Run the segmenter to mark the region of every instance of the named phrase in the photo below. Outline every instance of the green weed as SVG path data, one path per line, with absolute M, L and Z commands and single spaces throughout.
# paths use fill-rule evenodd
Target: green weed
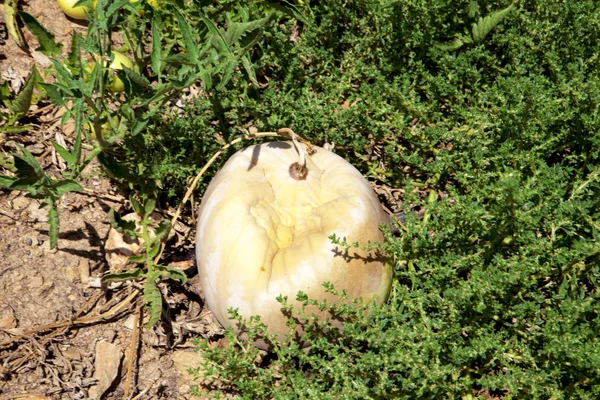
M 392 260 L 396 278 L 389 303 L 366 314 L 362 303 L 318 304 L 300 294 L 300 304 L 322 306 L 347 317 L 343 331 L 289 306 L 286 299 L 280 299 L 284 312 L 295 316 L 289 326 L 303 325 L 310 350 L 303 350 L 293 340 L 274 344 L 274 351 L 266 356 L 228 331 L 230 349 L 211 348 L 204 342 L 206 364 L 196 373 L 201 382 L 219 393 L 249 398 L 462 399 L 499 397 L 505 399 L 597 399 L 600 395 L 599 291 L 600 149 L 600 9 L 596 1 L 338 0 L 315 2 L 194 2 L 185 9 L 180 1 L 166 1 L 165 9 L 153 10 L 144 3 L 100 2 L 86 38 L 74 38 L 70 59 L 54 61 L 60 82 L 46 88 L 50 100 L 71 107 L 65 118 L 76 119 L 78 144 L 89 121 L 98 133 L 108 120 L 110 133 L 92 151 L 113 176 L 136 191 L 138 198 L 155 200 L 180 197 L 186 182 L 217 150 L 252 126 L 269 132 L 285 125 L 316 143 L 331 142 L 370 179 L 403 190 L 404 228 L 400 233 L 386 232 L 386 242 L 377 244 Z M 111 34 L 118 25 L 127 32 L 124 49 L 134 57 L 136 68 L 116 72 L 125 83 L 125 94 L 107 94 L 103 87 L 110 74 L 101 62 L 86 82 L 79 49 L 105 57 L 112 49 Z M 77 147 L 58 151 L 71 166 L 65 179 L 76 179 L 85 162 Z M 40 176 L 30 183 L 47 197 L 58 198 L 60 194 Z M 250 332 L 264 337 L 264 326 L 256 318 L 244 322 Z M 178 102 L 193 84 L 201 92 L 188 102 Z M 151 275 L 155 264 L 148 257 L 138 271 Z M 16 175 L 36 170 L 24 157 Z M 13 175 L 0 183 L 11 186 Z M 146 255 L 154 254 L 151 240 Z
M 598 340 L 599 234 L 599 120 L 598 31 L 598 7 L 595 2 L 564 3 L 558 2 L 333 1 L 310 4 L 310 24 L 303 25 L 297 42 L 284 41 L 294 24 L 264 37 L 262 64 L 272 83 L 251 106 L 259 124 L 282 123 L 316 140 L 331 141 L 366 174 L 404 189 L 405 232 L 387 235 L 383 248 L 394 262 L 396 280 L 390 302 L 367 318 L 349 318 L 343 334 L 330 327 L 336 335 L 307 335 L 312 348 L 306 353 L 292 343 L 281 344 L 268 360 L 257 363 L 252 352 L 206 348 L 205 385 L 246 398 L 440 398 L 598 398 L 600 347 Z M 483 35 L 457 46 L 447 46 L 458 37 L 475 32 L 473 26 L 502 11 L 502 19 Z M 380 153 L 372 159 L 365 147 L 373 142 Z M 418 218 L 413 210 L 424 207 L 426 217 Z M 349 317 L 356 316 L 356 310 L 345 310 Z

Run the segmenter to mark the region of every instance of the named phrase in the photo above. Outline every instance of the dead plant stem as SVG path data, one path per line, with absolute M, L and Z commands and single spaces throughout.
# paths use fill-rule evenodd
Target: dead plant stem
M 11 344 L 16 341 L 26 338 L 37 333 L 58 328 L 72 327 L 82 325 L 87 325 L 91 324 L 112 318 L 128 305 L 131 303 L 134 298 L 138 296 L 140 292 L 136 289 L 126 298 L 116 306 L 112 308 L 108 311 L 99 315 L 91 317 L 81 318 L 69 321 L 64 321 L 45 325 L 26 331 L 21 334 L 16 335 L 10 339 L 2 342 L 0 342 L 0 348 Z
M 132 387 L 134 383 L 134 370 L 136 363 L 135 361 L 137 357 L 138 352 L 138 348 L 140 341 L 140 332 L 139 328 L 140 316 L 142 308 L 142 304 L 139 304 L 136 309 L 134 316 L 133 329 L 132 328 L 131 342 L 129 350 L 127 366 L 127 373 L 123 398 L 127 400 L 130 396 L 130 393 L 132 393 Z

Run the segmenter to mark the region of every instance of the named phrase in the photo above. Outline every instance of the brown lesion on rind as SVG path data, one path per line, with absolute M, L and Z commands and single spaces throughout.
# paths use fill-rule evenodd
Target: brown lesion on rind
M 293 179 L 298 180 L 306 180 L 306 179 L 308 175 L 308 168 L 304 165 L 302 165 L 298 162 L 294 162 L 296 163 L 291 164 L 289 168 L 289 174 Z

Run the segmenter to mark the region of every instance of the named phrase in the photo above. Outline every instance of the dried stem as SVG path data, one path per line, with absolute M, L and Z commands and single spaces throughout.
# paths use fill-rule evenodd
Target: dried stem
M 140 341 L 139 334 L 140 336 L 139 326 L 142 304 L 139 304 L 136 309 L 134 316 L 134 319 L 130 345 L 127 363 L 127 372 L 125 385 L 124 398 L 126 399 L 130 397 L 130 395 L 134 379 L 134 370 L 136 357 L 138 353 L 138 349 Z
M 116 315 L 132 302 L 134 298 L 138 296 L 140 292 L 136 289 L 126 298 L 116 306 L 112 308 L 108 311 L 97 316 L 81 318 L 69 321 L 58 322 L 45 325 L 29 330 L 21 334 L 16 335 L 12 338 L 6 341 L 0 342 L 0 348 L 11 344 L 16 341 L 27 338 L 29 336 L 44 331 L 60 328 L 71 327 L 81 325 L 87 325 L 109 319 Z
M 388 214 L 391 219 L 392 217 L 394 221 L 406 232 L 408 232 L 408 230 L 407 228 L 401 220 L 390 210 L 385 206 L 382 204 L 381 206 L 384 211 Z
M 300 158 L 299 165 L 306 168 L 306 149 L 299 143 L 298 138 L 294 131 L 288 128 L 282 128 L 278 130 L 278 134 L 281 136 L 287 137 L 291 139 L 296 150 Z

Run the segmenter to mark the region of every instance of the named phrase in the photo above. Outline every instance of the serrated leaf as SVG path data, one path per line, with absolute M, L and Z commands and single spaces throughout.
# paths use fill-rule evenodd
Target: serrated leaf
M 114 16 L 115 18 L 119 16 L 120 12 L 120 11 L 124 6 L 129 4 L 130 0 L 123 0 L 119 1 L 114 1 L 108 2 L 109 6 L 106 10 L 105 17 L 105 18 L 109 18 Z
M 217 90 L 222 90 L 229 82 L 233 76 L 234 70 L 235 72 L 236 63 L 234 60 L 230 60 L 225 64 L 223 74 L 220 82 L 217 88 Z
M 117 70 L 116 73 L 121 79 L 125 76 L 140 86 L 148 89 L 153 87 L 146 77 L 127 67 L 124 65 L 122 70 Z
M 267 3 L 272 7 L 282 12 L 287 15 L 296 19 L 303 23 L 308 25 L 310 23 L 297 7 L 293 4 L 287 1 L 283 0 L 279 0 L 278 2 L 268 1 Z
M 49 56 L 57 56 L 61 54 L 62 44 L 56 42 L 53 34 L 44 27 L 31 15 L 23 11 L 22 10 L 19 14 L 24 23 L 35 37 L 40 45 L 36 50 Z
M 237 42 L 248 33 L 255 31 L 264 26 L 270 20 L 270 16 L 252 21 L 244 22 L 236 22 L 229 25 L 225 35 L 227 39 L 227 43 L 230 45 Z
M 156 281 L 160 275 L 160 272 L 155 272 L 148 276 L 148 279 L 144 287 L 143 294 L 143 299 L 146 304 L 149 315 L 149 319 L 145 326 L 146 328 L 150 328 L 154 326 L 160 319 L 162 312 L 162 296 L 156 284 Z
M 4 101 L 10 98 L 11 95 L 8 81 L 4 81 L 0 83 L 0 101 Z
M 161 242 L 157 240 L 155 240 L 148 251 L 148 256 L 151 258 L 155 258 L 158 254 L 160 250 L 161 246 Z
M 132 206 L 134 210 L 138 215 L 143 216 L 144 213 L 143 208 L 141 204 L 136 198 L 132 197 L 130 197 L 130 201 Z
M 17 22 L 18 4 L 18 0 L 6 0 L 4 6 L 4 22 L 6 26 L 8 32 L 10 36 L 20 48 L 26 48 L 26 44 L 24 40 Z
M 199 60 L 199 54 L 198 56 L 197 46 L 193 39 L 190 27 L 185 19 L 177 9 L 174 9 L 174 11 L 180 30 L 184 43 L 186 49 L 186 53 L 189 54 L 190 60 L 192 63 L 197 64 Z
M 101 64 L 96 63 L 92 65 L 92 69 L 88 79 L 87 86 L 93 91 L 96 85 L 99 81 L 101 75 L 105 73 L 108 74 L 108 71 L 101 66 Z M 106 84 L 106 79 L 107 75 L 103 75 L 104 81 Z
M 455 38 L 452 42 L 436 44 L 437 45 L 434 46 L 443 51 L 449 51 L 456 50 L 462 47 L 465 43 L 459 38 Z
M 64 84 L 58 81 L 57 81 L 52 85 L 56 86 L 57 89 L 69 96 L 74 96 L 75 93 L 67 86 Z M 64 115 L 67 113 L 63 114 Z
M 153 267 L 157 270 L 162 272 L 163 277 L 166 277 L 178 280 L 183 284 L 187 283 L 187 278 L 186 274 L 182 271 L 176 268 L 170 267 L 168 266 L 156 265 Z
M 71 44 L 67 58 L 69 65 L 74 68 L 79 69 L 81 63 L 80 46 L 79 42 L 80 38 L 79 33 L 75 32 L 72 37 Z
M 254 85 L 258 87 L 259 85 L 252 64 L 247 56 L 243 56 L 242 59 L 242 64 L 250 80 Z
M 62 196 L 62 195 L 72 191 L 82 191 L 83 189 L 81 185 L 75 181 L 71 179 L 67 179 L 60 181 L 53 184 L 52 187 L 57 192 L 58 196 Z
M 13 113 L 17 114 L 19 113 L 24 114 L 29 110 L 33 96 L 33 91 L 37 82 L 40 78 L 39 74 L 34 64 L 31 73 L 25 85 L 22 90 L 15 98 L 11 103 L 10 108 Z
M 156 207 L 156 201 L 153 199 L 147 199 L 144 204 L 144 217 L 146 218 L 153 212 Z
M 474 19 L 477 15 L 479 12 L 479 6 L 477 1 L 473 0 L 471 0 L 469 4 L 469 14 L 468 12 L 469 18 Z
M 474 43 L 481 43 L 485 37 L 495 26 L 499 24 L 506 15 L 514 8 L 511 4 L 507 8 L 497 11 L 490 15 L 483 18 L 479 18 L 478 22 L 472 25 L 472 35 Z
M 109 273 L 103 276 L 101 279 L 102 282 L 119 282 L 135 280 L 144 276 L 143 270 L 139 268 L 136 268 L 131 270 L 122 272 L 113 273 Z
M 168 64 L 171 65 L 177 66 L 182 65 L 191 65 L 191 63 L 187 54 L 173 54 L 175 55 L 170 55 L 164 58 L 163 61 Z
M 212 77 L 213 75 L 211 70 L 207 69 L 203 69 L 200 73 L 200 77 L 205 86 L 205 88 L 207 91 L 211 89 L 213 85 L 212 81 Z
M 191 74 L 191 73 L 186 75 L 183 80 L 172 80 L 169 82 L 172 87 L 178 89 L 183 89 L 189 87 L 189 85 L 196 81 L 201 75 L 202 70 L 201 72 L 200 70 L 199 72 L 195 74 Z M 182 70 L 185 68 L 184 66 Z
M 240 44 L 243 50 L 243 53 L 247 52 L 250 48 L 256 44 L 260 39 L 262 37 L 263 31 L 262 29 L 259 29 L 252 32 L 248 35 L 244 37 Z
M 52 142 L 52 144 L 55 149 L 62 159 L 70 166 L 74 164 L 75 164 L 76 160 L 73 156 L 69 151 L 59 144 L 55 142 Z
M 75 79 L 76 88 L 80 91 L 74 91 L 73 96 L 77 98 L 82 98 L 83 96 L 88 97 L 93 97 L 93 89 L 95 78 L 92 73 L 89 81 L 87 82 L 83 79 Z
M 68 88 L 77 87 L 78 85 L 77 81 L 73 78 L 72 74 L 68 71 L 62 63 L 55 59 L 51 60 L 54 66 L 56 71 L 59 74 L 61 81 L 62 79 Z
M 0 188 L 6 188 L 8 189 L 13 184 L 16 179 L 13 177 L 9 177 L 4 175 L 0 175 Z
M 22 152 L 22 154 L 14 154 L 14 164 L 16 169 L 15 173 L 21 184 L 29 183 L 44 182 L 47 178 L 41 167 L 33 155 L 20 145 L 18 145 Z
M 27 191 L 33 196 L 37 196 L 38 189 L 35 185 L 37 182 L 37 180 L 33 180 L 30 178 L 20 178 L 14 180 L 8 188 L 12 190 Z
M 58 237 L 59 229 L 59 216 L 57 208 L 57 203 L 53 202 L 48 212 L 49 228 L 50 245 L 50 249 L 54 249 L 56 246 Z
M 142 254 L 142 255 L 131 256 L 129 257 L 129 261 L 133 263 L 145 263 L 146 259 L 146 256 Z
M 44 88 L 44 90 L 52 103 L 59 106 L 63 106 L 66 105 L 66 102 L 63 95 L 60 91 L 58 85 L 54 84 L 41 83 L 41 84 Z
M 150 120 L 145 118 L 143 119 L 136 119 L 131 128 L 131 134 L 134 136 L 140 133 L 148 124 Z
M 138 237 L 138 233 L 136 231 L 136 221 L 127 221 L 122 218 L 112 207 L 108 214 L 108 220 L 111 226 L 116 230 L 121 233 L 129 234 L 134 237 Z
M 209 20 L 206 16 L 202 15 L 201 19 L 207 27 L 213 36 L 217 48 L 222 56 L 228 56 L 232 53 L 225 38 L 219 29 L 215 26 L 213 22 Z
M 167 236 L 170 230 L 171 226 L 171 222 L 167 219 L 164 219 L 159 222 L 158 226 L 154 229 L 154 231 L 156 238 L 160 241 L 164 240 Z

